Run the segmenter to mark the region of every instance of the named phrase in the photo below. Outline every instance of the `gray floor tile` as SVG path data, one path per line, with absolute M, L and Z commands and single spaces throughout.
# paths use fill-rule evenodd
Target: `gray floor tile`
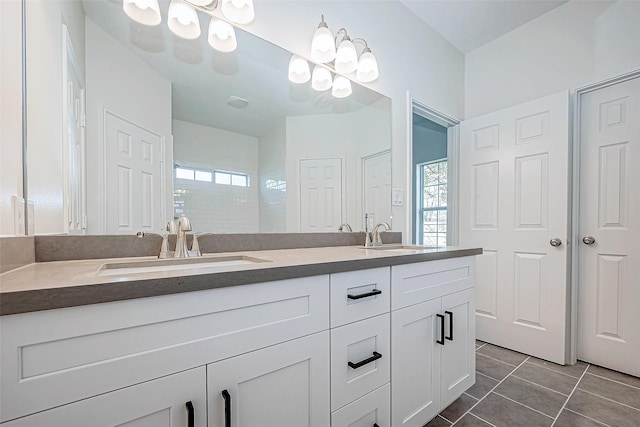
M 528 356 L 524 354 L 490 344 L 485 345 L 476 352 L 482 354 L 512 365 L 516 366 L 523 362 Z
M 476 370 L 481 373 L 492 378 L 497 380 L 501 380 L 507 376 L 515 367 L 511 365 L 489 358 L 477 353 L 476 356 Z
M 486 343 L 484 341 L 476 340 L 476 345 L 482 345 Z
M 447 427 L 451 426 L 451 422 L 448 421 L 438 416 L 437 416 L 425 425 L 422 427 Z
M 600 422 L 617 427 L 637 427 L 640 421 L 640 411 L 594 395 L 581 390 L 576 390 L 568 402 L 566 408 Z
M 497 385 L 499 381 L 480 374 L 476 372 L 476 381 L 474 385 L 466 391 L 466 393 L 478 399 L 480 399 L 488 393 Z
M 537 358 L 532 357 L 526 362 L 530 363 L 545 367 L 548 369 L 568 375 L 580 378 L 584 372 L 587 367 L 586 363 L 579 361 L 574 365 L 560 365 Z
M 605 425 L 598 422 L 596 422 L 574 412 L 564 409 L 556 421 L 553 427 L 602 427 Z
M 590 365 L 588 371 L 589 373 L 611 379 L 632 386 L 640 388 L 640 378 L 628 375 L 615 371 L 593 365 Z
M 505 398 L 492 393 L 486 397 L 475 407 L 470 412 L 489 422 L 497 427 L 541 427 L 552 426 L 553 418 L 546 416 Z
M 440 413 L 441 416 L 450 421 L 454 422 L 463 415 L 474 405 L 479 401 L 475 398 L 466 394 L 462 394 L 458 399 L 451 404 Z
M 525 363 L 515 371 L 513 375 L 564 394 L 569 395 L 578 381 L 578 378 L 565 375 L 527 362 Z
M 611 380 L 596 376 L 586 373 L 578 385 L 578 389 L 586 391 L 615 401 L 635 408 L 640 410 L 640 389 L 634 388 Z
M 564 404 L 568 396 L 566 396 L 512 376 L 510 376 L 503 381 L 494 391 L 496 393 L 514 400 L 551 417 L 556 417 Z
M 491 427 L 491 424 L 488 423 L 471 414 L 464 415 L 464 417 L 454 424 L 455 427 Z

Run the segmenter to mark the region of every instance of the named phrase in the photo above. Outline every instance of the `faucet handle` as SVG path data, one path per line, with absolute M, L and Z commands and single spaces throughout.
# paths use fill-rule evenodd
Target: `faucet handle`
M 193 239 L 191 248 L 190 252 L 190 256 L 195 256 L 199 257 L 202 255 L 199 246 L 198 236 L 197 234 L 193 234 Z

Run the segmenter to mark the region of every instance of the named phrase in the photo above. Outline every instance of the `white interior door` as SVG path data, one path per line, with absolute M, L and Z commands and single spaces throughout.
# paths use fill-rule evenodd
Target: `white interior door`
M 308 159 L 300 161 L 300 223 L 302 232 L 337 232 L 341 223 L 342 213 L 342 159 Z
M 364 200 L 363 199 L 364 213 L 362 217 L 363 221 L 366 213 L 370 219 L 372 224 L 378 223 L 384 221 L 391 225 L 391 151 L 387 151 L 368 157 L 363 160 L 363 190 Z
M 163 161 L 162 137 L 126 120 L 120 118 L 108 112 L 105 120 L 106 134 L 106 207 L 106 234 L 127 234 L 141 230 L 160 231 L 164 222 L 162 165 Z
M 584 94 L 581 98 L 580 137 L 580 182 L 578 298 L 578 358 L 590 362 L 640 377 L 640 364 L 637 359 L 640 351 L 640 228 L 640 134 L 640 77 Z
M 478 339 L 516 350 L 561 364 L 566 362 L 568 281 L 567 277 L 568 199 L 569 93 L 563 92 L 462 122 L 460 133 L 460 246 L 483 247 L 485 253 L 477 258 L 476 314 Z M 560 246 L 551 246 L 551 239 L 559 239 Z

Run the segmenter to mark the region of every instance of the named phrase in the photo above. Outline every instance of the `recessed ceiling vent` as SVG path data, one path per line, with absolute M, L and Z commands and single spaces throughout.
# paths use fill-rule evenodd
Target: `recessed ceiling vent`
M 232 96 L 228 98 L 227 103 L 229 106 L 240 109 L 243 109 L 247 107 L 249 103 L 249 101 L 240 97 Z

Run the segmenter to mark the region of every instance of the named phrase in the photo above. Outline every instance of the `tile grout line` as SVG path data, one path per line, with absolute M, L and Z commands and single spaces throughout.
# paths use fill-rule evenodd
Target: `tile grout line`
M 547 390 L 563 396 L 568 397 L 568 395 L 566 394 L 550 388 L 539 384 L 535 382 L 526 379 L 518 376 L 518 375 L 513 374 L 512 377 L 526 382 L 535 386 L 543 388 Z
M 575 414 L 588 419 L 594 422 L 602 425 L 607 427 L 611 427 L 611 426 L 602 422 L 589 417 L 583 414 L 581 414 L 575 411 L 568 408 L 565 408 L 564 410 Z
M 483 347 L 487 345 L 486 341 L 485 343 L 484 343 L 478 347 L 477 346 L 475 351 L 478 352 L 476 351 Z
M 434 418 L 434 419 L 438 417 L 439 417 L 448 422 L 450 423 L 452 422 L 439 414 Z
M 585 371 L 579 377 L 571 375 L 561 372 L 557 370 L 551 369 L 545 366 L 533 363 L 528 363 L 531 365 L 542 368 L 546 370 L 550 371 L 554 373 L 561 374 L 561 375 L 575 379 L 577 379 L 575 378 L 581 379 L 584 374 L 585 372 L 586 374 L 586 368 Z
M 587 366 L 579 379 L 571 392 L 560 409 L 553 422 L 550 427 L 553 427 L 556 423 L 560 415 L 565 408 L 570 399 L 573 395 L 578 386 L 582 379 L 586 374 L 590 364 L 587 364 Z
M 493 427 L 497 427 L 494 424 L 474 414 L 470 413 L 469 414 L 469 415 L 474 417 L 484 422 Z
M 482 353 L 476 353 L 476 354 L 492 360 L 508 365 L 512 367 L 515 367 L 517 366 L 512 364 L 511 363 L 505 362 L 496 358 L 486 355 Z M 525 361 L 527 360 L 526 358 Z M 519 366 L 521 365 L 516 365 Z M 522 361 L 521 363 L 523 363 Z
M 612 402 L 616 403 L 620 405 L 636 411 L 640 411 L 640 409 L 615 400 L 595 393 L 587 390 L 582 389 L 578 389 L 578 390 L 603 399 Z
M 451 424 L 453 425 L 461 419 L 473 409 L 477 406 L 501 384 L 514 372 L 528 360 L 532 356 L 527 356 L 527 358 L 517 366 L 513 367 L 515 368 L 501 380 L 488 392 L 456 420 Z M 473 414 L 471 414 L 484 421 L 489 422 Z
M 616 380 L 589 372 L 587 372 L 587 374 L 595 377 L 608 380 L 618 384 L 627 386 L 635 389 L 640 390 L 640 387 L 636 386 L 630 385 L 626 383 Z
M 493 393 L 506 399 L 526 408 L 538 413 L 548 418 L 553 419 L 555 418 L 540 411 L 526 405 L 511 398 L 494 391 Z

